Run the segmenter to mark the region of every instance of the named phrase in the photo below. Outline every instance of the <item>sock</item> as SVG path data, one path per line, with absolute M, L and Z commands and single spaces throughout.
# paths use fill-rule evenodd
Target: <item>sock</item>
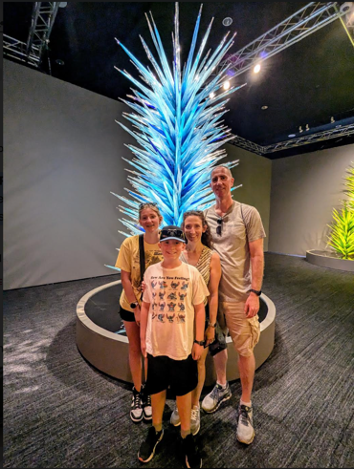
M 182 439 L 185 439 L 190 433 L 191 435 L 191 431 L 190 429 L 186 430 L 182 430 L 181 428 L 181 435 Z
M 192 405 L 192 409 L 200 409 L 200 405 L 198 402 L 198 405 Z
M 222 389 L 225 389 L 227 385 L 227 382 L 224 383 L 226 384 L 222 384 L 218 382 L 216 382 L 218 386 L 219 385 Z
M 252 407 L 252 401 L 248 402 L 246 402 L 241 399 L 240 402 L 241 405 L 244 405 L 250 408 Z
M 155 429 L 156 434 L 160 433 L 162 430 L 162 423 L 155 423 L 157 424 L 153 424 L 153 426 Z

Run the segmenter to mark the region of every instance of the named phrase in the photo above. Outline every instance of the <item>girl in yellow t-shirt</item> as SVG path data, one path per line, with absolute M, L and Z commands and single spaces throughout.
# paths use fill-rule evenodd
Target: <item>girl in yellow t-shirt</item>
M 139 234 L 123 240 L 115 266 L 121 269 L 121 280 L 123 288 L 120 300 L 120 315 L 123 321 L 129 342 L 129 363 L 134 385 L 131 406 L 130 416 L 133 422 L 140 422 L 143 418 L 149 422 L 152 418 L 152 414 L 150 397 L 144 393 L 144 386 L 142 383 L 142 359 L 140 343 L 140 317 L 141 295 L 141 283 L 139 247 Z M 142 203 L 139 207 L 139 223 L 145 231 L 144 238 L 145 268 L 162 260 L 162 255 L 158 245 L 159 239 L 159 227 L 162 221 L 162 217 L 158 208 L 154 203 Z M 147 370 L 145 363 L 145 378 Z

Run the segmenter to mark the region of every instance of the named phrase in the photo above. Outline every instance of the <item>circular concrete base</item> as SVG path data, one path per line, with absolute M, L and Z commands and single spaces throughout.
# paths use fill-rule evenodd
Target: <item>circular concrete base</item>
M 310 250 L 306 252 L 306 260 L 310 263 L 315 265 L 341 270 L 349 271 L 354 273 L 354 260 L 349 260 L 341 259 L 335 256 L 332 252 L 317 250 Z
M 129 366 L 128 355 L 128 338 L 120 332 L 122 324 L 119 314 L 119 299 L 121 288 L 121 281 L 116 281 L 97 288 L 85 294 L 77 304 L 76 339 L 78 349 L 86 360 L 99 370 L 109 375 L 127 382 L 132 382 Z M 254 349 L 257 369 L 268 358 L 274 346 L 276 308 L 271 300 L 262 293 L 261 298 L 261 307 L 259 312 L 261 333 L 259 342 Z M 232 339 L 228 335 L 227 340 L 229 359 L 227 365 L 227 379 L 231 381 L 240 377 L 237 365 L 237 354 L 233 346 Z M 206 364 L 206 378 L 205 385 L 213 385 L 216 377 L 212 358 L 208 354 Z

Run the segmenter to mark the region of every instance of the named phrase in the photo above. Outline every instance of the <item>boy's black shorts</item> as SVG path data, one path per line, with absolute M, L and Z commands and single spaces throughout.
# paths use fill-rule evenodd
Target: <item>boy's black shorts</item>
M 182 396 L 190 392 L 196 388 L 198 381 L 197 361 L 194 360 L 190 354 L 186 360 L 174 360 L 166 356 L 153 356 L 148 353 L 148 370 L 146 388 L 149 395 L 155 394 L 167 389 L 170 385 L 172 391 L 178 396 Z

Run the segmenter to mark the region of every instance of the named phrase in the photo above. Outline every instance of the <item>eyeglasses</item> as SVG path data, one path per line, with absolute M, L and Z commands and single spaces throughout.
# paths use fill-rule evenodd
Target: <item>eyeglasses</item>
M 222 232 L 222 226 L 223 220 L 224 219 L 220 218 L 217 220 L 218 226 L 216 228 L 216 234 L 220 236 L 221 236 Z

